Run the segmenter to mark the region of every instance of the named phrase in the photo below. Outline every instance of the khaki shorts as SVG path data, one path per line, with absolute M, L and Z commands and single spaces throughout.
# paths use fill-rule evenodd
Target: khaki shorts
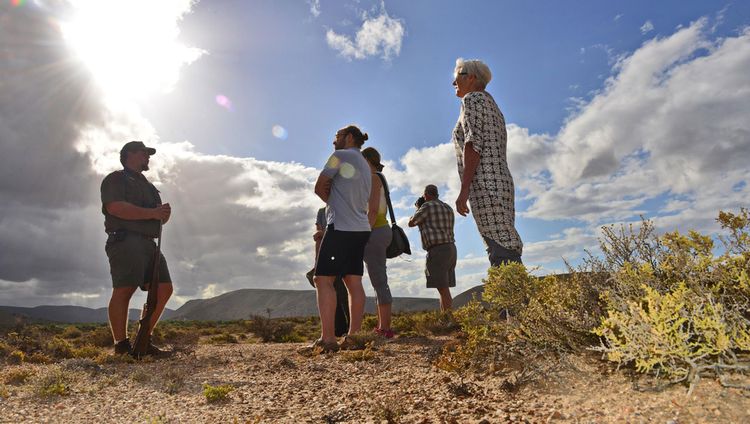
M 152 278 L 154 256 L 157 246 L 153 239 L 144 237 L 138 233 L 127 232 L 120 241 L 110 236 L 104 248 L 109 260 L 113 288 L 128 287 L 140 287 L 144 289 L 145 284 L 150 283 Z M 159 283 L 171 283 L 171 279 L 166 261 L 162 253 L 160 261 L 158 277 Z
M 427 283 L 426 288 L 434 288 L 455 287 L 456 283 L 455 274 L 455 270 L 457 258 L 457 251 L 454 243 L 447 243 L 431 247 L 427 252 L 426 261 L 426 267 L 425 271 Z

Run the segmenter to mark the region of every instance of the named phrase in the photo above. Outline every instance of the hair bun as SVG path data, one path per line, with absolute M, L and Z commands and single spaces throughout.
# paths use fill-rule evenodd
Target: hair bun
M 367 141 L 368 139 L 369 138 L 367 133 L 364 133 L 363 136 L 363 141 Z

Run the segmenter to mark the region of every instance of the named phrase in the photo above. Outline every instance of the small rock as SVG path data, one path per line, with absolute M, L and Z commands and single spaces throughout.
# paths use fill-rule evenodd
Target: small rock
M 559 411 L 558 410 L 554 410 L 549 416 L 547 420 L 549 421 L 552 420 L 557 420 L 564 419 L 564 415 Z
M 485 418 L 484 418 L 477 422 L 479 423 L 476 424 L 490 424 L 490 423 L 489 419 Z

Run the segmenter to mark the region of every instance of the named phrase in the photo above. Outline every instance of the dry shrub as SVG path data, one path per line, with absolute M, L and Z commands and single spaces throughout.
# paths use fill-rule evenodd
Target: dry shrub
M 84 332 L 80 338 L 79 343 L 86 344 L 98 347 L 111 347 L 113 344 L 113 340 L 111 331 L 107 325 L 101 325 L 103 326 L 98 326 L 88 331 Z
M 365 362 L 376 361 L 377 357 L 371 345 L 367 345 L 365 348 L 358 350 L 345 350 L 340 352 L 341 359 L 345 362 Z
M 396 332 L 405 337 L 414 336 L 446 335 L 458 331 L 460 327 L 450 311 L 444 312 L 436 311 L 431 311 L 400 314 L 394 314 L 393 321 L 393 327 Z
M 208 339 L 208 343 L 213 344 L 238 344 L 238 338 L 232 334 L 228 333 L 223 333 L 216 335 L 212 336 Z
M 53 337 L 44 347 L 44 351 L 52 357 L 62 359 L 71 358 L 75 357 L 74 349 L 70 342 L 66 340 L 59 337 Z
M 252 316 L 247 326 L 248 330 L 257 336 L 264 342 L 296 342 L 305 341 L 295 331 L 295 326 L 293 322 L 286 320 L 271 319 L 270 317 L 256 316 Z
M 25 369 L 16 369 L 8 372 L 4 375 L 3 380 L 5 384 L 14 385 L 21 385 L 26 383 L 34 374 L 33 370 Z
M 50 370 L 46 373 L 40 376 L 36 383 L 36 393 L 42 397 L 66 396 L 71 393 L 71 385 L 73 380 L 73 376 L 59 368 L 55 368 Z
M 74 326 L 69 326 L 64 329 L 60 335 L 62 338 L 67 339 L 75 339 L 80 338 L 83 334 L 83 333 L 78 327 Z

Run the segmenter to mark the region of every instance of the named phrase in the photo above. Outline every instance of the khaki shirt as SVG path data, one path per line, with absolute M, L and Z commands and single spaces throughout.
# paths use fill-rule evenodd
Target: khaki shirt
M 116 201 L 124 201 L 143 208 L 154 208 L 162 204 L 159 192 L 142 174 L 123 169 L 111 173 L 104 178 L 101 187 L 102 213 L 105 217 L 105 231 L 109 233 L 119 230 L 126 230 L 142 234 L 149 237 L 158 237 L 159 220 L 125 220 L 112 215 L 107 212 L 105 205 Z

